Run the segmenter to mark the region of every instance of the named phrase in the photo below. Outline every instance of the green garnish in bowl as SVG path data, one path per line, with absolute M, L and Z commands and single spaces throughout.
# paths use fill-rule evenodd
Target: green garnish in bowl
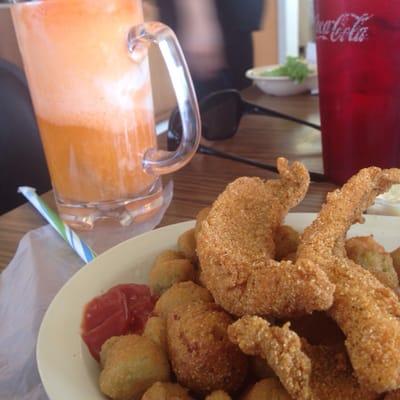
M 297 83 L 302 83 L 310 74 L 314 72 L 313 70 L 309 68 L 306 62 L 298 57 L 288 56 L 285 64 L 271 70 L 261 72 L 259 76 L 272 77 L 278 77 L 285 76 L 289 78 Z

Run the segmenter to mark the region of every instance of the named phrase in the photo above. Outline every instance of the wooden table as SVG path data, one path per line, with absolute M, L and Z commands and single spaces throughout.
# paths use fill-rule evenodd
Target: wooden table
M 277 156 L 284 156 L 291 160 L 301 160 L 311 171 L 322 172 L 321 144 L 320 133 L 314 129 L 279 119 L 269 117 L 248 115 L 243 117 L 238 133 L 229 140 L 207 144 L 217 149 L 226 151 L 267 163 L 274 164 Z M 194 218 L 200 209 L 210 204 L 229 182 L 240 176 L 259 176 L 266 179 L 276 177 L 275 174 L 258 168 L 201 154 L 197 154 L 185 168 L 174 174 L 174 198 L 162 221 L 161 226 L 179 222 Z M 15 252 L 20 239 L 26 232 L 44 225 L 45 221 L 28 203 L 0 216 L 0 272 L 8 264 Z M 266 96 L 253 87 L 242 92 L 245 99 L 266 107 L 315 123 L 319 123 L 318 96 L 303 95 L 285 98 Z M 314 212 L 318 211 L 328 191 L 334 189 L 334 185 L 327 183 L 312 183 L 305 199 L 294 211 Z M 55 207 L 51 192 L 43 197 L 51 206 Z

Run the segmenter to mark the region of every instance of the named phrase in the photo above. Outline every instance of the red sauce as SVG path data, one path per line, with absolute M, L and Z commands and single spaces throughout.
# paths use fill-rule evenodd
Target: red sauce
M 146 322 L 153 310 L 155 304 L 156 298 L 151 295 L 149 287 L 145 285 L 131 284 L 122 284 L 113 287 L 104 294 L 93 299 L 85 306 L 81 326 L 81 335 L 89 350 L 93 357 L 98 361 L 102 344 L 111 337 L 124 335 L 130 333 L 142 334 Z

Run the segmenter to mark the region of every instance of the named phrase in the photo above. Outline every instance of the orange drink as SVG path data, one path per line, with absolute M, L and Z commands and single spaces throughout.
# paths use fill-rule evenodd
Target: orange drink
M 11 8 L 16 31 L 54 190 L 61 215 L 66 221 L 76 225 L 92 225 L 95 219 L 128 212 L 137 215 L 136 205 L 148 210 L 161 191 L 159 175 L 181 167 L 192 155 L 196 145 L 192 145 L 191 154 L 186 154 L 175 168 L 170 166 L 167 171 L 153 170 L 144 166 L 147 151 L 156 147 L 156 142 L 152 95 L 146 45 L 143 47 L 144 36 L 136 39 L 139 50 L 136 55 L 129 51 L 128 41 L 133 25 L 143 27 L 137 30 L 141 35 L 144 31 L 141 0 L 43 0 L 15 4 Z M 163 39 L 167 34 L 174 35 L 167 27 L 157 24 L 155 28 L 163 30 Z M 158 161 L 155 156 L 151 165 Z M 190 77 L 188 87 L 190 92 L 191 86 Z

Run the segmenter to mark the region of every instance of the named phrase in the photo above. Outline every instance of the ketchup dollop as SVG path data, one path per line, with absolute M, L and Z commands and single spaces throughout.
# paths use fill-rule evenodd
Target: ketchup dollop
M 99 362 L 101 346 L 104 342 L 111 337 L 124 335 L 130 333 L 142 333 L 147 320 L 152 312 L 156 301 L 155 297 L 151 295 L 149 287 L 145 285 L 133 284 L 121 284 L 111 288 L 104 294 L 93 299 L 85 306 L 81 326 L 81 336 L 93 357 Z

